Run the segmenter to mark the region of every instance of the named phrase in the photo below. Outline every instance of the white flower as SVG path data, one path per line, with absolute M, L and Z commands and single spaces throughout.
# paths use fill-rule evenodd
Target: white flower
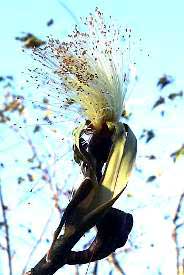
M 104 24 L 103 14 L 97 8 L 94 15 L 91 14 L 82 22 L 86 30 L 85 32 L 79 31 L 77 25 L 71 36 L 70 34 L 65 42 L 60 42 L 59 40 L 49 39 L 47 45 L 34 50 L 35 59 L 40 61 L 44 67 L 43 71 L 37 73 L 43 76 L 46 83 L 51 85 L 51 95 L 57 98 L 62 106 L 66 107 L 67 101 L 72 99 L 79 104 L 83 111 L 85 118 L 90 120 L 95 129 L 100 129 L 104 122 L 114 122 L 119 121 L 123 111 L 125 94 L 126 94 L 129 75 L 129 49 L 120 28 L 118 28 L 112 23 L 110 17 L 110 23 Z M 130 35 L 127 29 L 124 34 Z

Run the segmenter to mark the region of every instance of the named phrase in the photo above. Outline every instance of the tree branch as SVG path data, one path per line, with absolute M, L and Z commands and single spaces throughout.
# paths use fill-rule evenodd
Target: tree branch
M 182 193 L 180 197 L 178 205 L 173 220 L 174 225 L 175 225 L 173 233 L 173 238 L 175 242 L 176 250 L 176 262 L 177 274 L 179 275 L 184 273 L 184 270 L 183 263 L 180 263 L 180 247 L 178 237 L 178 230 L 182 225 L 183 227 L 184 223 L 178 224 L 177 223 L 180 217 L 181 212 L 182 204 L 184 200 L 184 193 Z M 181 274 L 181 269 L 183 269 L 183 271 Z
M 3 200 L 3 198 L 1 186 L 0 184 L 0 200 L 3 216 L 3 223 L 5 227 L 5 235 L 7 247 L 6 248 L 7 253 L 8 257 L 9 270 L 9 274 L 11 275 L 13 274 L 12 269 L 11 253 L 10 242 L 9 233 L 9 229 L 6 213 L 7 208 L 4 203 Z
M 109 262 L 110 263 L 114 265 L 115 269 L 117 272 L 118 273 L 124 275 L 126 275 L 124 271 L 120 265 L 116 257 L 115 253 L 112 253 L 107 259 Z
M 51 218 L 51 215 L 46 222 L 40 235 L 39 239 L 38 239 L 30 252 L 29 257 L 28 255 L 28 259 L 23 269 L 22 274 L 22 275 L 25 274 L 26 270 L 32 256 L 40 243 L 41 242 L 44 235 L 46 231 Z
M 81 251 L 76 252 L 71 250 L 73 247 L 83 235 L 86 231 L 86 227 L 80 230 L 74 234 L 72 234 L 66 238 L 62 236 L 57 239 L 53 247 L 51 255 L 50 262 L 46 262 L 46 254 L 42 259 L 27 275 L 49 275 L 53 274 L 60 268 L 65 264 L 74 265 L 79 264 L 83 264 L 96 261 L 105 258 L 118 248 L 123 246 L 126 242 L 133 225 L 133 219 L 131 214 L 128 214 L 120 210 L 113 208 L 111 208 L 100 221 L 96 226 L 98 231 L 95 239 L 92 243 L 88 249 Z M 92 225 L 88 225 L 90 229 Z

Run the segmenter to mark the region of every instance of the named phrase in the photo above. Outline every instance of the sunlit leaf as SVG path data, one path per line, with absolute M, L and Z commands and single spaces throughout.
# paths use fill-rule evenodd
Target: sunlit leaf
M 21 103 L 20 101 L 15 99 L 16 100 L 14 100 L 6 105 L 5 109 L 3 110 L 6 111 L 12 112 L 18 110 L 20 114 L 21 113 L 22 113 L 24 109 L 24 107 Z
M 34 35 L 30 33 L 27 33 L 27 34 L 21 37 L 16 37 L 15 39 L 19 41 L 23 42 L 23 46 L 26 48 L 37 48 L 46 43 L 45 42 L 45 41 L 42 40 L 38 38 Z
M 174 162 L 184 155 L 184 143 L 179 149 L 171 154 L 170 157 L 172 157 Z
M 122 114 L 122 118 L 123 117 L 128 120 L 132 115 L 132 113 L 130 113 L 125 110 L 124 110 Z

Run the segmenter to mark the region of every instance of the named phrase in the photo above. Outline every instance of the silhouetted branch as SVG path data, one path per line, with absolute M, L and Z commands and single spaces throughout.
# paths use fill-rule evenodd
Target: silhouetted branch
M 9 233 L 9 229 L 6 213 L 7 208 L 4 203 L 3 200 L 3 198 L 1 186 L 0 184 L 0 200 L 3 216 L 3 221 L 5 229 L 6 246 L 6 249 L 8 257 L 9 270 L 9 274 L 12 275 L 13 273 L 12 268 L 11 253 L 10 242 Z
M 176 248 L 176 257 L 177 257 L 176 261 L 177 273 L 178 275 L 183 274 L 184 274 L 184 270 L 183 263 L 180 263 L 180 249 L 181 249 L 178 238 L 178 228 L 179 228 L 184 225 L 184 222 L 177 224 L 178 221 L 180 217 L 181 212 L 182 204 L 184 200 L 184 193 L 182 193 L 180 197 L 180 198 L 173 220 L 174 225 L 175 225 L 173 233 L 173 238 L 175 242 Z M 183 273 L 181 273 L 181 268 L 183 269 Z
M 79 265 L 75 265 L 75 275 L 80 275 L 79 270 Z
M 115 253 L 113 253 L 106 259 L 110 262 L 109 263 L 113 264 L 116 271 L 116 274 L 119 274 L 117 273 L 124 275 L 126 275 L 124 271 L 120 265 L 116 257 Z
M 96 261 L 94 265 L 93 274 L 93 275 L 97 275 L 98 269 L 98 261 Z
M 42 259 L 27 275 L 49 275 L 53 274 L 60 268 L 65 264 L 74 265 L 79 264 L 83 264 L 96 261 L 105 258 L 113 252 L 118 248 L 123 246 L 126 242 L 133 225 L 133 219 L 131 214 L 128 214 L 120 210 L 113 208 L 111 208 L 100 221 L 96 226 L 98 231 L 96 237 L 88 249 L 81 251 L 76 252 L 71 250 L 73 247 L 83 235 L 86 231 L 85 227 L 78 231 L 74 234 L 69 235 L 67 238 L 62 236 L 57 239 L 52 249 L 51 257 L 49 262 L 46 262 L 46 254 Z M 91 229 L 91 224 L 87 226 Z
M 25 274 L 30 275 L 49 275 L 53 274 L 60 268 L 64 265 L 65 265 L 67 261 L 67 257 L 74 246 L 79 240 L 82 236 L 84 232 L 78 232 L 78 234 L 74 234 L 68 237 L 67 239 L 62 236 L 57 239 L 52 250 L 51 259 L 48 263 L 46 260 L 46 255 L 37 263 L 35 267 L 30 270 L 32 271 L 30 271 Z
M 22 275 L 25 274 L 26 270 L 31 258 L 38 246 L 42 240 L 45 233 L 48 227 L 48 225 L 50 221 L 51 217 L 49 217 L 43 228 L 42 232 L 41 232 L 40 236 L 35 244 L 32 249 L 28 257 L 28 259 L 23 269 L 22 274 Z

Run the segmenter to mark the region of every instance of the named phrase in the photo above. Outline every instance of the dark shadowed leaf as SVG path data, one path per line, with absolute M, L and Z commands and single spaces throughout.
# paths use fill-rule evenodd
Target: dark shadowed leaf
M 76 102 L 72 99 L 68 98 L 66 98 L 66 101 L 64 106 L 69 106 L 75 103 Z
M 13 81 L 14 79 L 15 78 L 11 75 L 7 75 L 6 78 L 9 80 Z
M 0 222 L 0 227 L 4 226 L 6 224 L 4 222 Z
M 173 100 L 177 97 L 182 97 L 183 95 L 183 91 L 181 91 L 177 93 L 173 93 L 169 94 L 168 98 L 171 100 Z
M 157 178 L 155 177 L 157 176 L 153 175 L 149 177 L 148 178 L 146 181 L 147 182 L 151 182 L 155 180 Z
M 156 136 L 155 135 L 153 131 L 154 130 L 149 130 L 143 129 L 143 131 L 140 137 L 140 139 L 145 137 L 146 139 L 145 143 L 146 142 L 147 143 L 152 139 Z
M 163 97 L 159 97 L 159 98 L 154 104 L 152 108 L 153 109 L 159 106 L 160 105 L 165 103 L 165 98 Z
M 161 77 L 159 79 L 157 83 L 157 86 L 161 87 L 159 88 L 162 89 L 169 84 L 171 84 L 174 80 L 171 76 L 164 74 L 166 75 L 164 75 Z
M 155 155 L 149 155 L 145 157 L 149 159 L 149 160 L 153 160 L 157 158 L 156 157 Z
M 164 117 L 165 113 L 166 112 L 162 110 L 160 113 L 161 116 Z
M 67 258 L 67 264 L 73 265 L 74 264 L 83 264 L 94 261 L 102 259 L 113 253 L 116 249 L 124 246 L 128 238 L 128 236 L 132 228 L 133 224 L 133 218 L 131 214 L 122 211 L 114 208 L 111 208 L 103 218 L 99 222 L 96 227 L 97 227 L 97 234 L 94 240 L 91 244 L 89 248 L 85 250 L 77 252 L 71 251 Z
M 24 178 L 20 176 L 19 178 L 18 176 L 17 183 L 20 184 L 24 181 L 26 180 Z
M 41 127 L 38 125 L 36 125 L 33 131 L 33 133 L 35 133 L 39 132 Z
M 53 25 L 54 21 L 52 18 L 47 22 L 47 26 L 49 27 L 49 26 Z
M 34 178 L 32 174 L 27 174 L 28 179 L 30 182 L 34 181 Z

